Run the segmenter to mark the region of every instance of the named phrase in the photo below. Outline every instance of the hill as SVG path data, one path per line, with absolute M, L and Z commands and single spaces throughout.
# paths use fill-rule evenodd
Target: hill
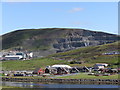
M 117 44 L 120 44 L 120 42 L 116 42 L 114 43 L 108 44 L 95 46 L 91 46 L 78 49 L 65 52 L 63 52 L 55 54 L 49 56 L 44 58 L 40 58 L 29 60 L 21 61 L 17 60 L 13 61 L 3 61 L 2 64 L 2 69 L 5 70 L 33 70 L 38 67 L 42 67 L 43 68 L 49 65 L 58 64 L 67 64 L 71 66 L 93 66 L 93 64 L 98 63 L 108 63 L 109 65 L 109 67 L 118 67 L 119 63 L 119 61 L 120 53 L 119 55 L 115 54 L 111 55 L 104 55 L 104 53 L 114 51 L 118 51 L 120 50 L 120 46 Z M 80 64 L 72 64 L 70 63 L 74 61 L 84 61 L 84 63 Z
M 13 49 L 22 50 L 34 51 L 34 54 L 44 56 L 58 52 L 63 52 L 79 48 L 83 47 L 92 46 L 100 45 L 114 42 L 119 40 L 120 38 L 120 36 L 112 34 L 101 32 L 92 31 L 83 29 L 78 29 L 60 28 L 47 28 L 43 29 L 30 29 L 18 30 L 2 35 L 2 49 L 5 50 L 9 50 Z
M 75 62 L 79 61 L 85 63 L 98 63 L 96 62 L 101 63 L 106 63 L 114 65 L 112 64 L 117 64 L 119 63 L 119 59 L 118 61 L 120 54 L 112 54 L 112 52 L 119 52 L 120 50 L 120 45 L 119 47 L 120 42 L 115 42 L 113 43 L 107 44 L 95 46 L 91 46 L 78 49 L 65 52 L 59 53 L 54 54 L 49 56 L 48 58 L 53 58 L 59 60 L 67 60 L 69 62 L 73 62 L 77 61 Z M 106 54 L 106 53 L 110 53 L 111 54 Z

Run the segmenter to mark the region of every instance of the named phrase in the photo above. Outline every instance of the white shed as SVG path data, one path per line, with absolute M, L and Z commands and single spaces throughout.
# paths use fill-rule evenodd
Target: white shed
M 7 60 L 18 60 L 22 58 L 24 58 L 20 55 L 6 55 L 5 58 Z
M 97 69 L 104 69 L 105 66 L 102 64 L 98 64 L 98 63 L 94 65 L 94 68 Z
M 99 66 L 101 65 L 97 66 L 94 66 L 95 69 L 104 69 L 104 66 Z
M 109 65 L 105 63 L 96 63 L 96 65 L 102 65 L 106 67 Z
M 60 67 L 65 68 L 73 68 L 71 66 L 67 65 L 54 65 L 50 67 L 56 68 Z

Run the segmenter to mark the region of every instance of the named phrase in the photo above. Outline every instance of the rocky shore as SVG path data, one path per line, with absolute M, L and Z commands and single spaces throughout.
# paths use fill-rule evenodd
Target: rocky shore
M 107 84 L 118 84 L 119 86 L 120 82 L 120 79 L 51 79 L 47 78 L 43 79 L 39 78 L 41 79 L 35 78 L 17 78 L 13 77 L 15 78 L 11 77 L 2 77 L 2 81 L 8 81 L 15 82 L 13 81 L 18 82 L 56 82 L 60 83 L 58 82 L 63 83 L 95 83 L 96 84 L 97 83 L 102 84 L 106 83 Z

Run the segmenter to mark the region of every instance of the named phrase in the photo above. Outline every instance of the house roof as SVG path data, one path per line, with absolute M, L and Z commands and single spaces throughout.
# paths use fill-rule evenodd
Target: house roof
M 67 65 L 54 65 L 51 67 L 55 67 L 55 68 L 59 67 L 63 67 L 66 68 L 64 67 L 69 68 L 73 68 L 71 66 Z
M 22 56 L 20 55 L 7 55 L 4 57 L 17 57 L 22 58 Z
M 95 66 L 103 66 L 105 65 L 99 64 L 95 64 Z

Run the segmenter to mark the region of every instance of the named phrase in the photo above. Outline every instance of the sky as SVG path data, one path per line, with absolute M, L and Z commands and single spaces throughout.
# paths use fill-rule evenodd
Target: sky
M 86 29 L 96 31 L 100 31 L 114 34 L 118 34 L 118 2 L 2 2 L 2 32 L 0 32 L 1 35 L 9 32 L 21 29 L 30 29 L 49 28 L 71 28 Z

